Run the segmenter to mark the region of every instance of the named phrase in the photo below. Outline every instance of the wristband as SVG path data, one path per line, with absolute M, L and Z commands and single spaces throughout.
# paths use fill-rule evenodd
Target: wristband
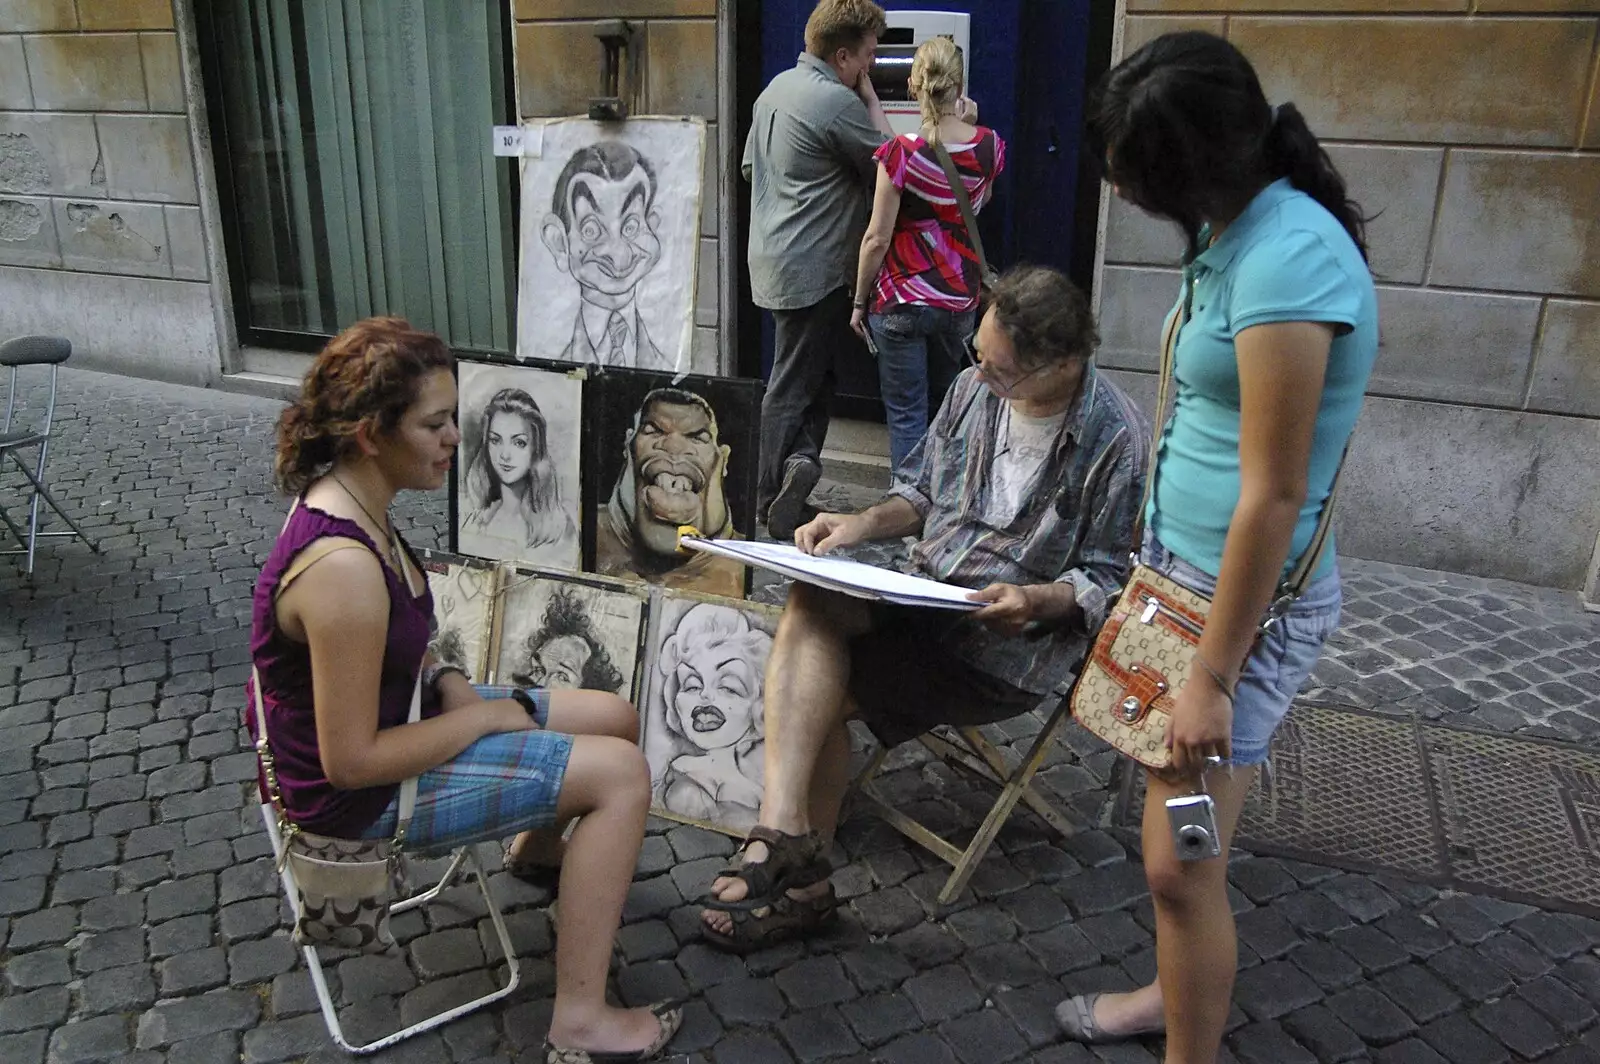
M 543 728 L 547 718 L 539 703 L 526 689 L 519 687 L 513 687 L 510 692 L 509 697 L 520 705 L 525 710 L 529 717 L 538 727 Z
M 445 673 L 452 671 L 461 674 L 464 679 L 469 679 L 464 669 L 458 665 L 447 662 L 439 662 L 425 669 L 423 675 L 423 683 L 426 688 L 437 692 L 439 681 Z

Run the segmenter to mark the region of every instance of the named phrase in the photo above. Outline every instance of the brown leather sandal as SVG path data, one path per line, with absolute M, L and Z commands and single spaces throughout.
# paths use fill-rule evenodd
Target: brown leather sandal
M 796 898 L 787 893 L 781 894 L 760 910 L 726 910 L 733 924 L 731 933 L 724 934 L 702 924 L 701 933 L 706 943 L 721 951 L 741 955 L 814 933 L 825 928 L 835 920 L 840 902 L 830 881 L 824 892 L 813 898 Z
M 828 877 L 832 873 L 826 857 L 821 854 L 821 840 L 814 832 L 803 835 L 790 835 L 762 825 L 756 825 L 749 832 L 738 854 L 742 858 L 752 843 L 761 842 L 768 847 L 768 856 L 760 862 L 738 861 L 721 870 L 715 878 L 741 879 L 747 887 L 746 897 L 737 901 L 725 901 L 709 890 L 699 901 L 706 908 L 728 912 L 749 912 L 770 907 L 789 890 L 812 886 Z

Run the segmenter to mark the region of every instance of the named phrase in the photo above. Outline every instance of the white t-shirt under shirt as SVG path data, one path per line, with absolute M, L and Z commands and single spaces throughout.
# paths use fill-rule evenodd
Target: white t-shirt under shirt
M 1001 524 L 1010 524 L 1019 516 L 1029 495 L 1035 490 L 1068 413 L 1066 409 L 1054 415 L 1042 418 L 1028 417 L 1017 412 L 1012 404 L 1007 402 L 999 419 L 992 475 L 990 516 Z

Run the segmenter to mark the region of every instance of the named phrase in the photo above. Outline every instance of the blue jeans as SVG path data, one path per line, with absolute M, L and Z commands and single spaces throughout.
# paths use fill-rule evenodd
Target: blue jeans
M 1235 692 L 1231 741 L 1232 764 L 1243 767 L 1261 764 L 1267 760 L 1272 736 L 1314 667 L 1330 634 L 1337 628 L 1342 600 L 1338 565 L 1311 582 L 1277 625 L 1258 638 L 1244 664 Z M 1140 560 L 1178 583 L 1210 598 L 1215 592 L 1216 578 L 1169 552 L 1147 529 Z
M 898 304 L 881 313 L 869 313 L 867 325 L 876 345 L 881 394 L 887 413 L 892 465 L 895 472 L 928 429 L 930 409 L 936 411 L 949 385 L 964 366 L 963 342 L 974 330 L 976 311 L 959 312 L 913 304 Z

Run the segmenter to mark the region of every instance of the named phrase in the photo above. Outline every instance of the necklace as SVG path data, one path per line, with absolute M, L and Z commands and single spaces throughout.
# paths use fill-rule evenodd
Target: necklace
M 342 490 L 351 498 L 374 525 L 385 532 L 390 564 L 397 574 L 405 575 L 395 537 L 392 521 L 380 521 L 355 493 L 331 470 L 328 474 Z

